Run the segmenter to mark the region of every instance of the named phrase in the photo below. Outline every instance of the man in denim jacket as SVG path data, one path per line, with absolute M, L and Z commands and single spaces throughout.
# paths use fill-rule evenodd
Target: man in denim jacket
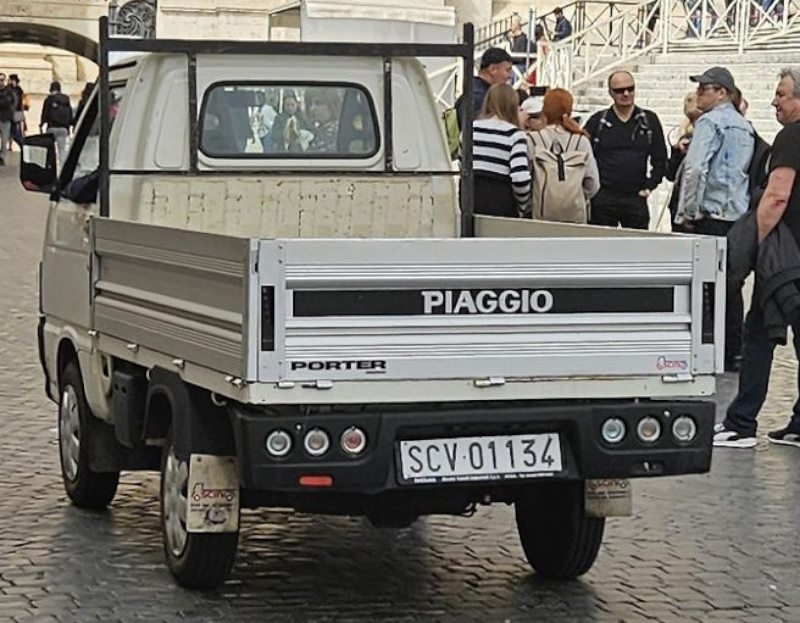
M 724 67 L 712 67 L 702 74 L 689 77 L 697 84 L 697 106 L 703 113 L 696 122 L 684 164 L 676 221 L 683 224 L 687 231 L 708 235 L 725 236 L 732 226 L 748 209 L 749 195 L 747 170 L 754 151 L 753 129 L 731 102 L 731 97 L 736 89 L 732 74 Z M 725 365 L 727 370 L 737 370 L 741 352 L 743 305 L 741 291 L 731 291 L 726 298 L 726 342 Z

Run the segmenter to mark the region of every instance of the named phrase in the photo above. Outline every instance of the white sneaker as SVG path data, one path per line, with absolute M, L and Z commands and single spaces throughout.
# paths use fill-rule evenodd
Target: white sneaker
M 755 436 L 747 436 L 736 431 L 728 429 L 721 423 L 717 423 L 714 427 L 713 446 L 718 447 L 741 448 L 754 448 L 757 444 L 757 440 Z

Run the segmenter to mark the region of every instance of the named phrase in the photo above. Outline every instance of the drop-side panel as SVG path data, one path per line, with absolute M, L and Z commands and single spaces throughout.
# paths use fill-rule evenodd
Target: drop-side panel
M 255 357 L 248 357 L 248 279 L 254 271 L 257 245 L 244 238 L 217 235 L 104 219 L 94 219 L 94 306 L 93 329 L 134 344 L 241 378 L 255 377 Z
M 702 345 L 707 353 L 700 357 L 703 280 L 720 285 L 724 276 L 717 266 L 717 240 L 689 237 L 650 237 L 642 238 L 544 238 L 526 239 L 261 241 L 261 258 L 278 255 L 280 270 L 260 274 L 262 291 L 269 292 L 273 307 L 262 307 L 262 317 L 269 317 L 273 350 L 261 349 L 260 381 L 441 379 L 540 378 L 698 375 L 715 373 L 714 341 L 720 335 L 719 326 Z M 712 314 L 712 322 L 720 323 L 721 314 Z M 710 265 L 698 272 L 697 262 Z

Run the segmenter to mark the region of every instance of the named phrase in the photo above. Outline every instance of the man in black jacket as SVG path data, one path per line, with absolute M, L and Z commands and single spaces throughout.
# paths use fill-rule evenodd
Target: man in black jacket
M 459 128 L 470 127 L 472 122 L 480 113 L 488 89 L 495 84 L 503 84 L 509 81 L 512 67 L 512 59 L 508 52 L 499 48 L 493 47 L 487 49 L 483 54 L 480 61 L 478 74 L 473 81 L 473 119 L 465 120 L 465 113 L 464 98 L 466 94 L 460 95 L 455 104 Z
M 6 154 L 10 146 L 11 134 L 11 128 L 16 107 L 15 93 L 11 87 L 6 84 L 6 75 L 0 72 L 0 166 L 5 165 Z
M 48 133 L 52 134 L 56 142 L 59 167 L 66 157 L 67 141 L 69 134 L 69 129 L 73 123 L 72 107 L 69 97 L 61 91 L 61 84 L 57 81 L 52 81 L 50 87 L 50 93 L 45 100 L 42 109 L 40 124 L 40 132 L 46 124 Z
M 775 344 L 780 340 L 780 333 L 775 331 L 775 304 L 779 307 L 785 325 L 792 324 L 795 351 L 800 358 L 800 318 L 794 311 L 798 307 L 782 293 L 776 303 L 774 296 L 764 296 L 777 291 L 777 284 L 791 295 L 790 283 L 773 284 L 764 282 L 764 275 L 758 271 L 750 309 L 745 321 L 743 355 L 737 396 L 728 408 L 725 420 L 715 426 L 714 445 L 724 447 L 751 448 L 756 445 L 757 416 L 766 398 Z M 800 69 L 785 69 L 780 74 L 780 80 L 772 104 L 775 108 L 777 120 L 784 126 L 775 139 L 772 149 L 768 184 L 756 210 L 757 238 L 759 245 L 781 224 L 781 231 L 788 230 L 800 243 Z M 793 414 L 785 427 L 767 434 L 769 442 L 800 447 L 800 399 L 793 406 Z M 758 261 L 761 267 L 763 254 L 760 248 Z
M 647 197 L 660 184 L 665 172 L 667 157 L 665 141 L 661 124 L 655 113 L 635 106 L 635 86 L 633 77 L 628 71 L 615 71 L 608 78 L 609 93 L 614 102 L 611 108 L 595 113 L 587 122 L 585 128 L 591 136 L 593 148 L 600 175 L 601 190 L 592 198 L 590 223 L 615 227 L 619 225 L 630 228 L 648 229 L 650 218 Z M 648 176 L 648 161 L 651 169 Z

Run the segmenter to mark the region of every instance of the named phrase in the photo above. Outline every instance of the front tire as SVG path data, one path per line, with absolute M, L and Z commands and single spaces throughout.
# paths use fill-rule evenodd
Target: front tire
M 61 375 L 60 384 L 60 398 L 58 418 L 59 451 L 62 476 L 66 493 L 75 506 L 90 509 L 101 509 L 106 507 L 115 496 L 119 479 L 119 472 L 94 472 L 90 466 L 90 439 L 93 414 L 85 399 L 82 379 L 78 365 L 74 360 L 66 365 Z
M 238 531 L 226 533 L 191 533 L 187 531 L 189 461 L 176 455 L 170 434 L 164 447 L 162 458 L 160 497 L 162 537 L 168 568 L 180 586 L 192 589 L 212 589 L 222 584 L 229 574 L 234 562 L 238 545 Z
M 585 574 L 595 562 L 603 537 L 605 518 L 586 517 L 584 503 L 584 482 L 580 481 L 544 483 L 538 485 L 523 499 L 517 500 L 515 505 L 517 528 L 526 558 L 536 573 L 544 578 L 558 580 L 570 580 Z

